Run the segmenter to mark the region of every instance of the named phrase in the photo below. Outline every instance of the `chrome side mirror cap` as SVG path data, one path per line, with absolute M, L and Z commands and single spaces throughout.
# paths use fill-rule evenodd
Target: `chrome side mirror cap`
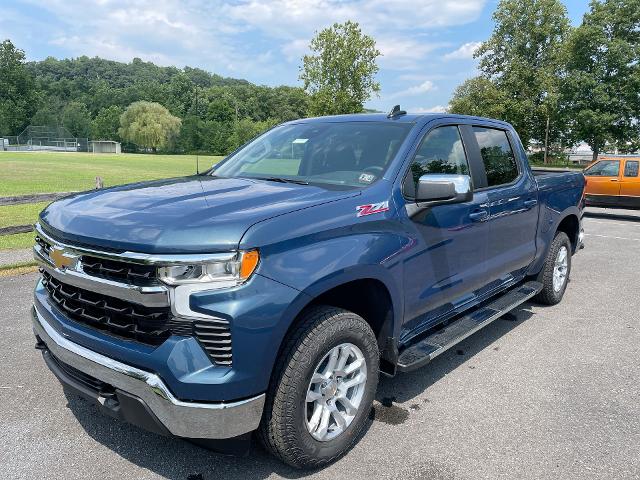
M 472 200 L 473 194 L 471 183 L 471 178 L 469 175 L 447 174 L 428 174 L 420 177 L 417 188 L 416 195 L 416 202 L 427 202 L 459 203 Z

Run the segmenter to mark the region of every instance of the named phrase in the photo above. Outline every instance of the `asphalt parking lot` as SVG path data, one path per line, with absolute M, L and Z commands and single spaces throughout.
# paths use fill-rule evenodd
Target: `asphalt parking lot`
M 28 312 L 35 274 L 0 278 L 0 477 L 13 479 L 164 478 L 185 480 L 289 478 L 348 479 L 398 478 L 421 479 L 525 479 L 640 478 L 640 223 L 618 219 L 586 218 L 586 248 L 573 258 L 571 281 L 563 303 L 553 308 L 527 304 L 464 341 L 423 369 L 391 379 L 383 377 L 367 434 L 349 454 L 332 466 L 310 474 L 289 469 L 257 448 L 246 458 L 224 457 L 179 440 L 155 436 L 100 414 L 90 405 L 77 397 L 67 397 L 34 348 Z

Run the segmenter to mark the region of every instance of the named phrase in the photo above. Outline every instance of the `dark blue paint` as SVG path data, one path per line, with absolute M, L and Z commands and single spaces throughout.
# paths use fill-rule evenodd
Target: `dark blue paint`
M 155 349 L 131 341 L 119 340 L 65 319 L 51 308 L 41 287 L 36 288 L 36 303 L 52 323 L 74 341 L 109 356 L 159 374 L 179 398 L 195 400 L 230 400 L 254 395 L 265 391 L 283 338 L 299 312 L 317 296 L 349 281 L 373 278 L 388 290 L 393 305 L 392 334 L 403 343 L 435 324 L 469 308 L 539 271 L 558 224 L 569 215 L 582 218 L 583 175 L 574 173 L 533 176 L 514 130 L 504 122 L 451 115 L 406 115 L 391 120 L 382 115 L 355 115 L 302 120 L 296 122 L 343 122 L 380 121 L 413 123 L 413 128 L 381 180 L 364 189 L 341 190 L 247 179 L 220 179 L 204 175 L 128 185 L 73 196 L 50 205 L 40 216 L 45 229 L 61 240 L 110 249 L 154 253 L 193 253 L 258 248 L 262 257 L 256 273 L 246 284 L 233 289 L 193 294 L 191 309 L 228 318 L 232 326 L 234 368 L 213 366 L 195 340 L 173 337 Z M 485 125 L 507 129 L 515 143 L 521 174 L 512 185 L 476 191 L 471 202 L 434 206 L 412 215 L 400 186 L 420 139 L 433 127 L 445 124 Z M 389 211 L 358 218 L 356 206 L 389 200 Z M 478 211 L 486 211 L 486 218 L 471 218 Z

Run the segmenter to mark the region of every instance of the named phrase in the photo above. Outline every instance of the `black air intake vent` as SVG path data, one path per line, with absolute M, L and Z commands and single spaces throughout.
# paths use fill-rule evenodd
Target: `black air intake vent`
M 218 364 L 223 365 L 232 365 L 232 343 L 229 322 L 223 319 L 212 319 L 208 320 L 202 319 L 194 320 L 194 334 L 213 360 Z

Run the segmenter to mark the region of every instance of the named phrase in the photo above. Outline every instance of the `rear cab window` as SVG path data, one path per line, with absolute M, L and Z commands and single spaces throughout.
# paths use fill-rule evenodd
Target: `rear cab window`
M 473 131 L 479 147 L 487 178 L 487 185 L 489 188 L 514 182 L 519 177 L 519 171 L 515 156 L 507 135 L 506 131 L 494 128 L 474 126 Z
M 639 171 L 640 162 L 635 160 L 627 160 L 625 163 L 624 176 L 627 177 L 638 177 Z
M 601 160 L 584 171 L 584 176 L 597 176 L 616 177 L 619 175 L 620 165 L 620 160 Z

